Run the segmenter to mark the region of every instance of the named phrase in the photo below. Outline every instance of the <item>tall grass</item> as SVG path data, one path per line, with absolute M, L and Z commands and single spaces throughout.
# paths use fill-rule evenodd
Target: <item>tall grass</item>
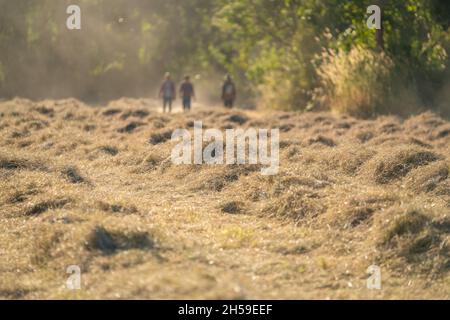
M 318 69 L 318 73 L 323 89 L 323 101 L 326 106 L 334 112 L 341 113 L 347 113 L 356 116 L 363 117 L 367 117 L 371 116 L 385 108 L 392 96 L 392 71 L 394 67 L 393 61 L 382 52 L 376 52 L 360 47 L 356 47 L 348 52 L 341 50 L 329 50 L 322 52 L 321 57 L 322 63 Z

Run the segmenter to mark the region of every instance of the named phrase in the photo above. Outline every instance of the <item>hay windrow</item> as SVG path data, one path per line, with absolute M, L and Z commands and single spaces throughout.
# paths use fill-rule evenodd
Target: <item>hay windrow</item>
M 416 149 L 402 149 L 398 150 L 394 149 L 388 150 L 383 153 L 379 153 L 376 158 L 369 162 L 365 168 L 368 172 L 369 177 L 375 182 L 379 184 L 386 184 L 404 177 L 413 169 L 423 166 L 425 166 L 440 159 L 440 156 L 432 151 Z
M 380 250 L 380 255 L 386 259 L 393 256 L 398 257 L 409 264 L 415 269 L 427 272 L 434 272 L 433 276 L 450 271 L 450 251 L 447 243 L 449 232 L 449 211 L 444 217 L 435 214 L 424 209 L 414 208 L 405 209 L 393 208 L 389 213 L 391 219 L 381 220 L 377 220 L 378 232 L 376 243 Z
M 102 254 L 109 255 L 115 254 L 117 251 L 124 250 L 138 249 L 141 250 L 150 250 L 155 248 L 155 242 L 150 237 L 148 233 L 129 231 L 126 232 L 122 231 L 109 230 L 101 226 L 96 226 L 88 236 L 86 246 L 88 250 L 100 251 Z
M 109 298 L 115 292 L 125 298 L 155 297 L 174 298 L 204 297 L 204 292 L 213 292 L 216 297 L 229 297 L 224 288 L 244 287 L 248 298 L 286 297 L 299 298 L 299 292 L 311 292 L 311 296 L 337 298 L 343 295 L 368 298 L 365 288 L 367 266 L 379 264 L 386 279 L 379 297 L 404 297 L 408 281 L 415 283 L 407 297 L 427 296 L 431 298 L 449 295 L 444 283 L 449 276 L 450 221 L 450 164 L 447 131 L 449 122 L 433 114 L 425 114 L 406 119 L 382 117 L 363 120 L 321 112 L 294 113 L 261 111 L 232 111 L 219 108 L 196 108 L 190 113 L 161 114 L 159 101 L 143 99 L 122 99 L 105 106 L 90 107 L 74 100 L 36 102 L 18 99 L 0 104 L 0 128 L 5 139 L 0 142 L 0 240 L 3 246 L 0 269 L 4 271 L 0 288 L 0 298 L 68 298 L 64 288 L 67 265 L 81 266 L 87 291 L 79 291 L 97 298 Z M 280 128 L 280 167 L 277 176 L 264 176 L 260 173 L 263 165 L 178 165 L 171 162 L 172 132 L 177 129 L 193 129 L 194 122 L 202 120 L 204 128 Z
M 411 189 L 416 192 L 426 192 L 424 193 L 432 192 L 442 186 L 447 182 L 450 175 L 450 164 L 442 161 L 431 164 L 431 165 L 411 171 L 406 177 L 406 185 Z

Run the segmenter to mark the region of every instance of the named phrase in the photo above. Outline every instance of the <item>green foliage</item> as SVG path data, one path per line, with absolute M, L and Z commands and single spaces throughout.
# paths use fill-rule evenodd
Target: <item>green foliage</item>
M 368 5 L 379 3 L 383 10 L 384 59 L 391 60 L 390 74 L 405 84 L 404 92 L 414 92 L 418 105 L 443 106 L 435 92 L 442 92 L 448 83 L 450 39 L 450 13 L 448 0 L 365 1 L 357 0 L 162 0 L 79 0 L 82 11 L 82 31 L 69 31 L 65 28 L 66 8 L 73 1 L 31 0 L 14 1 L 0 0 L 0 59 L 3 63 L 4 81 L 0 87 L 0 96 L 57 97 L 72 95 L 84 99 L 110 99 L 125 95 L 129 96 L 154 95 L 154 90 L 165 71 L 170 71 L 177 80 L 185 73 L 201 74 L 205 82 L 227 72 L 233 74 L 239 87 L 240 98 L 273 108 L 305 110 L 317 103 L 318 92 L 338 92 L 344 87 L 361 92 L 359 78 L 366 79 L 367 90 L 376 90 L 365 96 L 369 103 L 383 91 L 389 90 L 388 82 L 375 85 L 372 79 L 385 71 L 374 68 L 360 68 L 356 79 L 352 65 L 340 78 L 345 84 L 324 81 L 322 72 L 342 65 L 346 58 L 358 52 L 375 57 L 378 51 L 375 30 L 369 30 L 366 25 Z M 338 52 L 339 59 L 333 62 L 314 58 L 323 51 Z M 378 107 L 390 101 L 376 101 L 373 112 L 386 111 Z
M 211 15 L 210 11 L 214 4 L 208 0 L 153 0 L 149 1 L 131 0 L 83 0 L 78 2 L 82 11 L 82 30 L 68 31 L 66 25 L 66 7 L 74 2 L 67 0 L 57 2 L 50 0 L 34 1 L 24 0 L 16 2 L 4 0 L 0 0 L 0 61 L 4 61 L 4 73 L 8 80 L 0 88 L 0 95 L 10 97 L 17 95 L 35 98 L 75 96 L 79 98 L 91 100 L 110 99 L 124 96 L 156 95 L 152 88 L 156 87 L 165 71 L 170 71 L 178 78 L 184 73 L 200 69 L 204 62 L 200 58 L 208 37 L 212 34 L 207 20 Z
M 239 51 L 231 64 L 245 70 L 246 79 L 257 85 L 257 91 L 265 104 L 271 107 L 293 109 L 305 109 L 317 102 L 317 92 L 321 90 L 338 95 L 329 97 L 328 101 L 339 98 L 340 103 L 352 103 L 358 94 L 356 105 L 333 107 L 342 111 L 362 108 L 361 112 L 366 115 L 375 112 L 398 112 L 391 107 L 393 102 L 389 100 L 390 96 L 383 93 L 391 90 L 391 76 L 406 83 L 401 89 L 404 96 L 415 96 L 410 100 L 417 104 L 433 105 L 435 93 L 442 86 L 445 75 L 444 71 L 448 69 L 448 30 L 444 29 L 450 16 L 436 15 L 440 7 L 447 6 L 441 1 L 414 0 L 402 1 L 380 1 L 383 12 L 384 44 L 385 48 L 382 60 L 389 60 L 389 71 L 371 66 L 363 61 L 358 65 L 349 64 L 349 57 L 357 58 L 358 54 L 374 58 L 372 62 L 376 63 L 376 55 L 362 49 L 376 51 L 375 31 L 366 27 L 367 7 L 373 2 L 365 1 L 289 1 L 245 0 L 231 2 L 216 16 L 218 21 L 217 25 L 221 30 L 235 34 L 230 40 Z M 315 55 L 324 50 L 339 52 L 338 58 L 335 62 L 315 60 L 316 64 L 311 63 Z M 344 74 L 329 74 L 335 81 L 326 80 L 326 88 L 321 88 L 324 82 L 323 76 L 334 68 L 343 68 Z M 317 70 L 327 71 L 320 78 Z M 377 61 L 378 66 L 385 66 L 382 61 Z M 349 95 L 344 99 L 345 90 Z M 322 62 L 327 64 L 321 68 Z M 337 80 L 346 82 L 339 84 Z

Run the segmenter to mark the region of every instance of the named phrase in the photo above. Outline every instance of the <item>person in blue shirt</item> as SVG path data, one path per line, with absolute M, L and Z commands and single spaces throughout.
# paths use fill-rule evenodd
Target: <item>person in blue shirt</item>
M 176 98 L 176 88 L 174 83 L 171 79 L 171 77 L 170 73 L 166 73 L 164 82 L 162 84 L 160 88 L 159 97 L 163 99 L 163 111 L 165 114 L 167 106 L 168 108 L 169 113 L 171 112 L 172 108 L 172 103 Z
M 182 98 L 183 111 L 190 111 L 192 102 L 191 102 L 194 97 L 195 100 L 195 92 L 193 84 L 190 81 L 190 77 L 191 76 L 187 75 L 184 77 L 184 81 L 181 85 L 180 90 L 180 95 Z

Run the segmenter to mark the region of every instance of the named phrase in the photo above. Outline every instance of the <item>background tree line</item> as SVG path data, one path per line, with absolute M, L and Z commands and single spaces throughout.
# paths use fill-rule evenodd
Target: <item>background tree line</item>
M 450 2 L 443 0 L 393 0 L 389 1 L 333 0 L 65 0 L 0 0 L 0 96 L 4 98 L 19 96 L 34 98 L 59 98 L 71 96 L 90 101 L 101 101 L 126 96 L 153 96 L 164 72 L 170 70 L 178 80 L 185 73 L 200 74 L 199 84 L 208 96 L 215 97 L 222 76 L 229 71 L 239 84 L 242 104 L 256 104 L 272 108 L 303 110 L 328 108 L 364 116 L 380 112 L 407 114 L 427 107 L 450 115 L 450 77 L 448 53 L 450 49 Z M 366 28 L 367 6 L 378 3 L 383 9 L 383 50 L 378 49 L 376 31 Z M 69 4 L 79 4 L 82 10 L 82 31 L 66 30 L 66 9 Z

